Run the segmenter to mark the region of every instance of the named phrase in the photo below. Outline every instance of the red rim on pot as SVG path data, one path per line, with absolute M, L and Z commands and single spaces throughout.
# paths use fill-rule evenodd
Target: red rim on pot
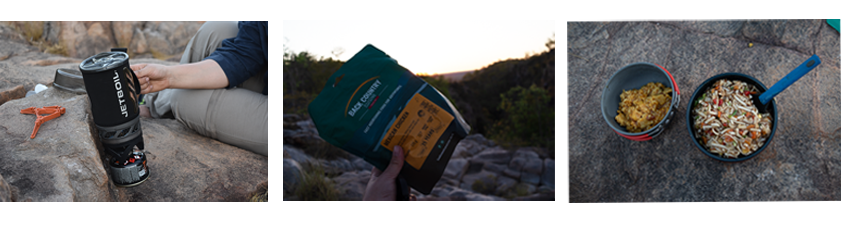
M 672 75 L 663 67 L 659 65 L 645 62 L 639 62 L 630 64 L 620 69 L 612 75 L 605 86 L 601 99 L 601 107 L 603 117 L 608 125 L 619 135 L 625 138 L 636 141 L 645 141 L 650 140 L 658 135 L 663 131 L 670 121 L 680 102 L 680 91 Z M 672 100 L 666 116 L 651 129 L 636 133 L 629 132 L 615 120 L 620 101 L 620 94 L 626 90 L 638 89 L 650 82 L 658 82 L 673 89 Z

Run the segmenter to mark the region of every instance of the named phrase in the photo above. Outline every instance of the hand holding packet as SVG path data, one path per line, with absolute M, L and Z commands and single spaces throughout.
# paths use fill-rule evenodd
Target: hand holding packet
M 337 71 L 331 75 L 320 94 L 309 104 L 308 111 L 321 137 L 333 145 L 362 158 L 377 168 L 383 170 L 389 163 L 394 146 L 399 145 L 404 148 L 405 162 L 400 175 L 405 178 L 409 186 L 424 194 L 429 194 L 441 176 L 458 142 L 468 134 L 470 127 L 452 104 L 436 89 L 401 66 L 397 62 L 382 51 L 369 44 L 350 59 Z

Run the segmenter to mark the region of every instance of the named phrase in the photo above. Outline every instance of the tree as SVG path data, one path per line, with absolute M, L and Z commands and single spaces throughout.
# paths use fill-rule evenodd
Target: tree
M 335 57 L 337 60 L 345 51 L 345 49 L 341 47 L 335 47 L 331 52 Z
M 517 86 L 500 95 L 502 101 L 499 104 L 498 109 L 504 112 L 503 118 L 494 125 L 495 134 L 498 140 L 506 141 L 518 146 L 536 145 L 537 146 L 547 146 L 553 138 L 552 131 L 554 124 L 554 108 L 550 92 L 538 86 L 532 85 L 527 88 Z
M 418 74 L 417 76 L 421 78 L 435 88 L 447 98 L 451 103 L 455 103 L 454 99 L 450 96 L 450 83 L 441 75 L 437 75 L 428 76 L 425 74 Z
M 284 98 L 284 112 L 302 114 L 306 113 L 307 105 L 321 92 L 330 76 L 338 70 L 345 62 L 330 58 L 319 57 L 319 58 L 305 51 L 297 53 L 287 49 L 284 50 L 283 66 L 284 88 L 283 92 Z
M 553 33 L 552 37 L 548 39 L 547 43 L 545 45 L 549 50 L 550 48 L 550 50 L 555 48 L 555 38 L 554 33 Z

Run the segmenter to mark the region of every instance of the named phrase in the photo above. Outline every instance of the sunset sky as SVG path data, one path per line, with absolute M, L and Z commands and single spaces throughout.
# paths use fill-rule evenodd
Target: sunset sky
M 415 73 L 435 74 L 479 69 L 500 60 L 512 58 L 523 58 L 527 53 L 532 54 L 546 51 L 545 42 L 555 34 L 555 21 L 398 21 L 388 20 L 366 21 L 305 21 L 283 20 L 284 47 L 295 53 L 306 51 L 320 57 L 336 57 L 331 53 L 338 48 L 344 49 L 344 53 L 339 56 L 340 60 L 346 61 L 369 43 L 382 50 L 396 60 L 401 65 Z

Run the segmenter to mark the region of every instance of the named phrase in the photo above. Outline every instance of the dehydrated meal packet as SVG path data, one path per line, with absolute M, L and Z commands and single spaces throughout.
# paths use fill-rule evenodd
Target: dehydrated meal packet
M 399 174 L 406 179 L 408 185 L 424 194 L 429 194 L 442 175 L 457 143 L 469 133 L 470 127 L 449 100 L 432 86 L 406 69 L 399 65 L 397 61 L 372 45 L 368 44 L 350 59 L 337 71 L 331 75 L 320 94 L 309 104 L 308 110 L 321 138 L 333 145 L 364 159 L 380 170 L 384 170 L 389 164 L 394 146 L 399 144 L 404 150 L 405 162 Z

